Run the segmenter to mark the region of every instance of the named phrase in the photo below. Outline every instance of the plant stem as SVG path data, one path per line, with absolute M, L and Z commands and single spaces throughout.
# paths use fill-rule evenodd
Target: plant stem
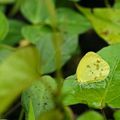
M 51 24 L 51 26 L 53 30 L 53 37 L 52 41 L 55 49 L 56 55 L 55 53 L 56 62 L 55 60 L 56 64 L 57 71 L 56 75 L 59 89 L 61 88 L 62 81 L 61 77 L 62 79 L 61 68 L 61 49 L 60 51 L 61 44 L 62 40 L 63 42 L 62 37 L 60 33 L 57 29 L 58 25 L 57 27 L 57 19 L 55 7 L 53 2 L 51 1 L 53 0 L 45 0 L 45 3 L 49 12 Z
M 61 53 L 61 48 L 62 40 L 63 42 L 62 36 L 60 32 L 61 31 L 58 31 L 57 17 L 54 2 L 53 4 L 53 0 L 45 0 L 45 4 L 46 4 L 48 10 L 51 23 L 51 25 L 53 32 L 53 37 L 52 41 L 54 46 L 55 52 L 56 53 L 55 56 L 56 62 L 55 60 L 56 64 L 57 71 L 56 72 L 57 86 L 58 86 L 57 91 L 55 97 L 55 102 L 57 102 L 56 105 L 60 108 L 62 109 L 60 110 L 64 110 L 62 103 L 61 96 L 61 90 L 63 83 L 61 68 L 61 56 L 62 58 Z
M 9 16 L 12 16 L 16 14 L 20 8 L 23 2 L 23 0 L 16 0 L 15 4 L 9 14 Z
M 19 119 L 17 120 L 22 120 L 24 115 L 24 110 L 22 109 L 20 113 Z

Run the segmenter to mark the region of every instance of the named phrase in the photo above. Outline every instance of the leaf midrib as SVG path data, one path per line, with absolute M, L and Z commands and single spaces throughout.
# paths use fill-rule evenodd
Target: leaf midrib
M 109 88 L 113 79 L 112 79 L 114 75 L 116 69 L 120 60 L 119 59 L 116 55 L 116 61 L 114 65 L 113 64 L 113 68 L 109 76 L 110 76 L 110 81 L 109 79 L 108 84 L 101 99 L 101 103 L 100 101 L 101 105 L 101 107 L 102 109 L 105 102 L 105 99 L 109 90 Z

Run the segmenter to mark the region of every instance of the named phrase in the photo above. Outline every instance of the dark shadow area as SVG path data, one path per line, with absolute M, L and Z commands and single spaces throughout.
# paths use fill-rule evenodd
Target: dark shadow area
M 82 6 L 90 8 L 95 8 L 102 7 L 106 7 L 106 3 L 107 3 L 111 6 L 113 6 L 115 1 L 116 0 L 80 0 L 78 3 Z
M 4 117 L 5 118 L 9 120 L 18 120 L 18 115 L 19 117 L 22 109 L 21 102 L 21 97 L 19 97 L 13 104 L 7 112 L 3 115 Z
M 108 43 L 103 40 L 102 38 L 97 35 L 95 31 L 91 29 L 92 30 L 90 30 L 87 32 L 83 34 L 79 35 L 79 44 L 82 54 L 84 54 L 90 51 L 92 51 L 96 52 L 105 47 L 108 46 Z
M 75 115 L 77 116 L 82 114 L 88 110 L 90 108 L 85 104 L 77 104 L 75 105 L 71 105 L 70 107 Z

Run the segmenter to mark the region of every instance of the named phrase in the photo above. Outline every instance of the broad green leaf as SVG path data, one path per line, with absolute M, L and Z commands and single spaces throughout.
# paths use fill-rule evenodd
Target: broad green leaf
M 42 73 L 47 73 L 52 72 L 56 70 L 56 63 L 55 65 L 56 57 L 56 51 L 53 44 L 53 40 L 52 40 L 53 38 L 52 29 L 48 27 L 44 26 L 27 26 L 22 29 L 22 33 L 25 38 L 26 39 L 30 41 L 34 44 L 35 44 L 38 49 L 41 56 L 41 65 Z M 62 66 L 70 59 L 72 55 L 75 51 L 78 45 L 78 40 L 76 35 L 72 35 L 67 32 L 65 33 L 61 33 L 61 36 L 59 37 L 62 37 L 63 41 L 62 40 L 60 46 L 61 52 L 60 50 L 61 54 L 62 62 Z M 60 40 L 58 37 L 58 41 Z
M 10 45 L 14 45 L 19 42 L 19 41 L 23 39 L 22 35 L 21 34 L 21 30 L 24 25 L 25 24 L 21 22 L 16 20 L 9 20 L 9 26 L 10 24 L 9 29 L 9 31 L 7 35 L 4 39 L 2 43 Z
M 48 16 L 48 12 L 45 2 L 45 0 L 25 0 L 22 5 L 21 7 L 21 11 L 24 16 L 31 22 L 34 24 L 41 23 L 39 22 L 44 22 L 44 21 Z M 54 0 L 50 0 L 52 1 Z
M 83 113 L 85 114 L 79 115 L 81 116 L 76 119 L 79 120 L 95 120 L 93 119 L 98 120 L 104 120 L 104 118 L 102 117 L 103 116 L 98 113 L 94 111 L 89 111 L 87 112 Z
M 63 98 L 64 104 L 69 105 L 79 103 L 84 103 L 89 105 L 90 106 L 98 108 L 102 108 L 107 105 L 113 108 L 120 108 L 120 88 L 119 90 L 120 82 L 120 53 L 119 55 L 120 49 L 120 44 L 116 44 L 105 48 L 99 51 L 98 53 L 103 59 L 107 61 L 110 66 L 110 72 L 107 78 L 104 80 L 100 82 L 98 82 L 87 84 L 82 85 L 76 81 L 76 76 L 72 76 L 67 78 L 64 83 L 63 88 Z
M 120 12 L 120 10 L 119 9 L 105 8 L 97 8 L 93 10 L 93 14 L 90 9 L 86 8 L 84 8 L 80 7 L 80 9 L 85 15 L 89 20 L 91 23 L 93 27 L 98 34 L 100 36 L 110 44 L 120 43 L 120 32 L 119 30 L 120 24 L 119 20 L 120 22 L 120 17 L 118 16 Z
M 114 116 L 115 120 L 120 120 L 120 110 L 116 111 L 115 110 Z
M 33 105 L 33 109 L 35 114 L 35 117 L 38 118 L 39 116 L 40 115 L 54 108 L 55 107 L 54 96 L 56 89 L 57 85 L 56 87 L 56 83 L 54 79 L 49 76 L 44 76 L 38 79 L 40 80 L 38 81 L 25 91 L 22 96 L 22 104 L 26 114 L 26 117 L 29 112 L 29 100 L 31 99 Z
M 59 8 L 57 11 L 57 16 L 58 20 L 57 18 L 58 23 L 58 27 L 60 28 L 62 32 L 66 32 L 70 34 L 70 35 L 75 34 L 77 35 L 84 32 L 90 28 L 91 26 L 87 19 L 82 15 L 68 8 Z M 47 22 L 50 24 L 50 23 L 49 19 Z
M 35 120 L 34 112 L 32 104 L 32 101 L 30 99 L 29 110 L 28 115 L 28 119 L 26 120 Z
M 4 61 L 1 62 L 0 67 L 0 113 L 1 113 L 5 112 L 8 108 L 23 90 L 27 87 L 34 81 L 39 77 L 38 67 L 39 63 L 38 64 L 39 58 L 37 52 L 37 50 L 32 46 L 27 46 L 29 47 L 19 48 L 15 50 L 6 57 L 5 57 Z
M 0 11 L 0 41 L 4 39 L 8 32 L 9 28 L 9 24 L 7 20 L 7 19 L 4 14 Z

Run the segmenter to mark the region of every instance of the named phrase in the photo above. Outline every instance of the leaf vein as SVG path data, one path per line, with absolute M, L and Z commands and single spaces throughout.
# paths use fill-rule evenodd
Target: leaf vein
M 111 84 L 112 80 L 113 77 L 118 64 L 120 60 L 119 60 L 117 56 L 116 57 L 116 61 L 114 65 L 113 64 L 113 68 L 111 72 L 112 74 L 110 76 L 110 81 L 109 79 L 108 84 L 104 93 L 103 97 L 101 99 L 101 109 L 103 106 L 103 104 L 107 95 L 109 88 Z

